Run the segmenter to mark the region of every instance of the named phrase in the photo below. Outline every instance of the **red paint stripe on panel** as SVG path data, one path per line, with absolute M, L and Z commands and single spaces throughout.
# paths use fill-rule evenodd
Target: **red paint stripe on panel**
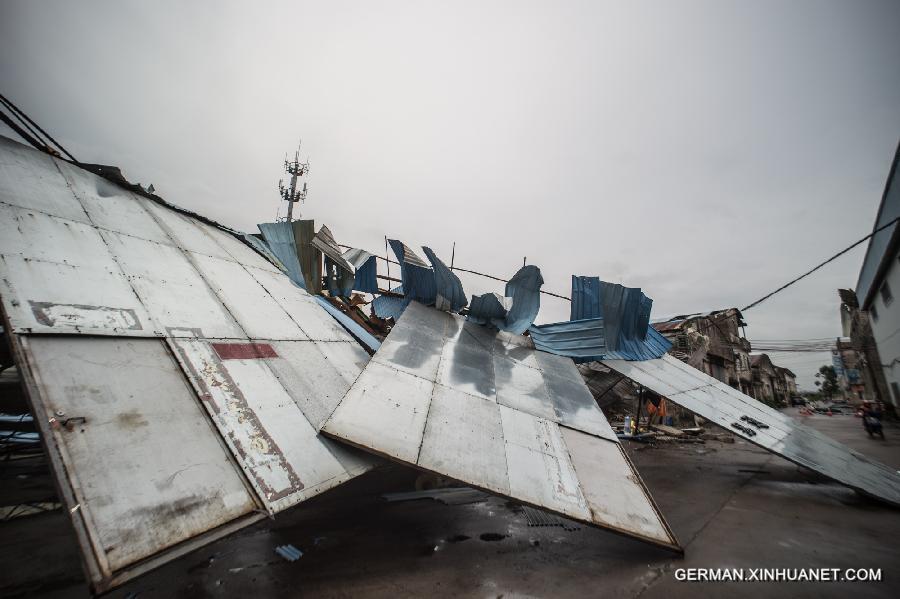
M 279 357 L 271 345 L 263 343 L 212 343 L 211 346 L 222 360 L 235 359 L 251 359 L 272 358 Z

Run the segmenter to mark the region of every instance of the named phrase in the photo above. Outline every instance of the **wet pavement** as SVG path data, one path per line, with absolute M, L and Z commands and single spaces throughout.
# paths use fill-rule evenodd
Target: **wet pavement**
M 386 466 L 314 499 L 270 521 L 263 522 L 181 558 L 108 594 L 112 597 L 171 597 L 394 596 L 553 597 L 569 596 L 678 597 L 716 596 L 843 597 L 895 597 L 900 591 L 900 574 L 896 570 L 900 533 L 900 511 L 876 503 L 738 439 L 734 444 L 711 441 L 701 444 L 626 445 L 631 457 L 686 551 L 684 557 L 586 525 L 529 527 L 522 507 L 495 497 L 479 503 L 447 505 L 431 499 L 387 503 L 381 494 L 414 490 L 418 472 L 398 466 Z M 0 578 L 0 596 L 87 597 L 73 535 L 64 514 L 58 511 L 1 524 L 0 547 L 4 565 Z M 707 583 L 678 581 L 675 572 L 681 568 L 762 568 L 882 568 L 881 582 L 757 582 Z M 818 416 L 800 417 L 808 424 L 893 468 L 900 468 L 900 428 L 886 427 L 886 441 L 868 438 L 855 416 Z M 292 544 L 304 553 L 291 563 L 273 552 L 276 546 Z

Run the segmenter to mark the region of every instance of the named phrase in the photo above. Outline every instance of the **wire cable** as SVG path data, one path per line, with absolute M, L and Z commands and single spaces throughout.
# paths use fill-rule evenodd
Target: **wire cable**
M 864 242 L 883 230 L 891 226 L 900 221 L 900 217 L 897 217 L 880 227 L 876 228 L 873 232 L 854 243 L 806 272 L 768 294 L 753 302 L 740 310 L 745 311 L 758 305 L 769 298 L 806 277 Z
M 6 97 L 0 94 L 0 100 L 4 104 L 17 116 L 21 119 L 22 117 L 29 123 L 57 148 L 71 160 L 76 163 L 80 162 L 57 141 L 45 131 L 33 120 Z

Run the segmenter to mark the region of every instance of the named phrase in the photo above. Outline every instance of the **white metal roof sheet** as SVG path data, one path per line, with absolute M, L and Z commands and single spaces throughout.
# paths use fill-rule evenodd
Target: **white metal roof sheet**
M 678 543 L 655 506 L 570 359 L 534 351 L 526 339 L 491 330 L 413 301 L 321 430 L 327 434 L 376 453 L 505 496 L 666 547 L 677 548 Z
M 805 466 L 847 486 L 895 505 L 900 505 L 900 475 L 895 470 L 883 465 L 778 411 L 746 395 L 669 355 L 658 359 L 643 361 L 603 360 L 603 364 L 693 412 L 757 445 L 800 465 Z
M 95 589 L 105 589 L 183 552 L 187 542 L 203 542 L 234 529 L 251 508 L 274 514 L 372 468 L 375 459 L 317 435 L 317 428 L 348 389 L 369 357 L 357 343 L 316 301 L 259 254 L 227 232 L 125 189 L 82 169 L 0 137 L 0 298 L 35 412 L 53 414 L 59 409 L 87 414 L 83 439 L 117 454 L 109 459 L 119 465 L 107 472 L 100 466 L 104 460 L 70 446 L 74 439 L 59 437 L 46 417 L 38 422 L 49 449 L 72 455 L 68 465 L 57 461 L 55 471 L 70 508 L 83 513 L 81 545 Z M 160 491 L 160 505 L 142 507 L 130 493 L 154 484 L 174 484 L 171 494 Z M 67 387 L 103 400 L 103 407 L 81 402 Z M 121 512 L 132 505 L 148 510 L 143 520 Z M 172 416 L 184 413 L 190 426 L 170 423 Z M 131 424 L 144 422 L 148 428 L 136 435 Z M 171 392 L 169 381 L 179 380 L 181 393 Z M 159 386 L 150 385 L 149 372 L 157 372 Z M 185 398 L 185 377 L 195 392 Z M 223 504 L 216 499 L 224 492 L 230 498 Z

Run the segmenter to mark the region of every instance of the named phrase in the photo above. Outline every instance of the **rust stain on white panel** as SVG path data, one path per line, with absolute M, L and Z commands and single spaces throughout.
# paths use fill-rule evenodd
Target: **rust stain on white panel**
M 15 333 L 45 332 L 59 334 L 92 334 L 126 336 L 156 336 L 149 317 L 128 283 L 117 269 L 112 271 L 101 266 L 76 266 L 36 260 L 27 260 L 18 256 L 0 256 L 0 294 Z
M 134 309 L 72 304 L 58 304 L 47 302 L 28 301 L 36 321 L 49 327 L 66 326 L 72 327 L 129 330 L 142 330 L 143 327 Z
M 230 375 L 209 343 L 199 339 L 178 338 L 170 340 L 198 388 L 200 397 L 261 496 L 270 504 L 302 489 L 304 485 L 284 456 L 279 446 L 266 430 L 241 388 Z M 242 381 L 245 386 L 252 386 L 252 381 Z M 187 332 L 181 331 L 180 336 L 185 337 Z
M 60 446 L 67 461 L 67 476 L 74 489 L 81 515 L 90 523 L 95 552 L 102 557 L 101 569 L 111 572 L 253 511 L 256 507 L 238 469 L 228 457 L 162 340 L 88 337 L 33 336 L 27 343 L 47 412 L 54 415 L 51 423 L 52 441 Z

